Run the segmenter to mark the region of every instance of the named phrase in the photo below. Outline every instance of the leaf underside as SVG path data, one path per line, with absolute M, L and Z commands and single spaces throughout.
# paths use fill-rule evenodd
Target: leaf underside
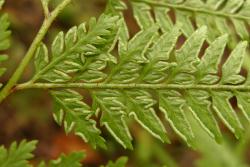
M 205 25 L 208 27 L 208 31 L 207 42 L 211 43 L 218 37 L 226 33 L 231 35 L 230 36 L 229 46 L 234 48 L 237 43 L 237 38 L 249 41 L 250 39 L 250 35 L 248 29 L 250 22 L 250 0 L 227 0 L 229 1 L 221 0 L 182 0 L 178 1 L 164 0 L 133 0 L 132 3 L 134 11 L 134 15 L 139 21 L 139 26 L 145 28 L 149 27 L 153 24 L 151 12 L 152 10 L 155 14 L 155 19 L 159 25 L 161 25 L 164 31 L 170 31 L 175 24 L 182 24 L 181 30 L 186 37 L 189 37 L 195 30 L 197 26 L 199 28 Z M 172 10 L 175 14 L 175 22 L 171 14 Z
M 150 133 L 163 142 L 171 142 L 164 127 L 163 119 L 158 114 L 158 110 L 162 112 L 166 120 L 177 134 L 189 145 L 195 147 L 195 135 L 185 112 L 191 112 L 196 119 L 207 133 L 218 142 L 222 141 L 222 136 L 218 122 L 218 118 L 238 139 L 244 132 L 244 128 L 238 116 L 230 102 L 231 98 L 236 98 L 238 107 L 248 121 L 250 119 L 249 108 L 250 94 L 249 89 L 250 77 L 241 75 L 242 66 L 248 44 L 245 40 L 232 45 L 232 36 L 230 32 L 226 31 L 228 26 L 224 20 L 232 19 L 239 36 L 243 36 L 239 29 L 246 28 L 247 19 L 250 15 L 248 8 L 249 0 L 237 2 L 231 1 L 221 4 L 212 0 L 202 1 L 170 1 L 158 2 L 152 0 L 131 2 L 135 18 L 141 30 L 131 38 L 121 11 L 126 8 L 122 2 L 112 0 L 109 4 L 105 14 L 101 15 L 99 19 L 92 19 L 88 22 L 72 28 L 65 35 L 62 31 L 57 35 L 51 47 L 51 56 L 45 43 L 38 48 L 35 61 L 36 73 L 32 81 L 61 85 L 73 84 L 84 85 L 78 87 L 88 89 L 92 99 L 92 107 L 85 103 L 81 94 L 74 90 L 70 86 L 66 89 L 56 89 L 51 91 L 55 104 L 54 118 L 58 124 L 64 127 L 66 133 L 72 132 L 81 137 L 93 146 L 105 148 L 105 139 L 100 136 L 101 132 L 96 123 L 96 115 L 100 114 L 100 125 L 105 127 L 116 140 L 125 148 L 132 149 L 132 138 L 127 121 L 131 117 Z M 225 61 L 224 55 L 227 44 L 232 46 L 232 51 Z M 168 14 L 173 9 L 176 16 L 175 25 Z M 183 45 L 177 47 L 179 38 L 184 35 L 186 39 Z M 194 29 L 191 18 L 195 18 L 198 29 Z M 242 39 L 248 40 L 250 34 L 246 33 Z M 206 19 L 202 19 L 205 12 L 207 14 Z M 186 7 L 190 10 L 179 10 Z M 191 9 L 200 9 L 196 12 Z M 155 13 L 152 18 L 152 9 Z M 201 22 L 208 19 L 207 23 Z M 211 29 L 211 24 L 216 26 Z M 204 47 L 206 43 L 209 47 Z

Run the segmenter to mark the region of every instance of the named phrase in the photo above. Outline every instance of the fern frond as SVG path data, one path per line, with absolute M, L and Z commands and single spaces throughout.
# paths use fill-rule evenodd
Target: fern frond
M 38 167 L 69 167 L 67 166 L 76 167 L 82 167 L 81 162 L 80 164 L 81 160 L 85 157 L 85 154 L 81 152 L 74 152 L 68 155 L 66 155 L 62 154 L 59 158 L 55 160 L 51 160 L 46 166 L 45 162 L 41 162 Z
M 187 38 L 195 31 L 196 27 L 201 27 L 205 24 L 208 28 L 208 37 L 207 41 L 211 43 L 213 41 L 218 37 L 226 33 L 230 35 L 230 47 L 234 47 L 237 43 L 237 38 L 249 41 L 250 35 L 247 27 L 249 26 L 250 22 L 250 0 L 227 0 L 229 1 L 219 0 L 218 1 L 210 0 L 205 1 L 199 0 L 183 0 L 179 1 L 163 0 L 158 1 L 156 0 L 133 0 L 132 3 L 134 11 L 134 15 L 139 24 L 141 28 L 145 28 L 149 27 L 156 22 L 162 27 L 162 31 L 169 31 L 174 24 L 181 24 L 181 30 Z M 175 17 L 175 22 L 169 14 L 170 11 L 174 11 Z M 153 10 L 155 14 L 155 20 L 150 12 Z
M 169 30 L 160 32 L 162 28 L 152 23 L 150 27 L 144 28 L 130 39 L 125 22 L 117 17 L 105 15 L 101 17 L 97 23 L 92 23 L 88 31 L 82 31 L 78 28 L 71 29 L 67 34 L 78 34 L 65 36 L 60 32 L 52 46 L 52 58 L 48 58 L 48 51 L 43 43 L 37 52 L 36 65 L 37 73 L 32 81 L 18 87 L 23 88 L 79 88 L 88 89 L 93 99 L 92 108 L 84 103 L 80 94 L 73 90 L 57 90 L 51 91 L 57 106 L 53 116 L 59 125 L 63 125 L 67 133 L 72 131 L 94 146 L 104 147 L 104 139 L 100 137 L 100 133 L 93 118 L 98 111 L 102 111 L 100 123 L 105 126 L 114 138 L 125 148 L 132 148 L 132 138 L 126 120 L 131 116 L 144 128 L 154 136 L 164 142 L 169 142 L 165 129 L 155 110 L 157 106 L 165 115 L 166 119 L 177 134 L 191 146 L 195 145 L 195 137 L 189 121 L 186 116 L 186 110 L 190 111 L 204 129 L 211 137 L 220 143 L 222 136 L 215 115 L 216 114 L 238 139 L 242 134 L 244 129 L 229 100 L 236 96 L 238 105 L 248 120 L 250 115 L 248 110 L 249 104 L 250 78 L 239 75 L 247 46 L 247 42 L 240 42 L 232 51 L 225 63 L 219 68 L 225 48 L 228 42 L 228 35 L 222 35 L 210 43 L 203 56 L 199 57 L 203 44 L 209 40 L 206 25 L 199 28 L 191 34 L 179 49 L 175 47 L 178 39 L 181 35 L 181 29 L 178 25 L 173 27 Z M 118 61 L 111 54 L 117 41 L 118 43 Z M 46 80 L 50 82 L 37 83 L 36 80 Z M 96 72 L 89 73 L 90 69 Z
M 12 143 L 9 149 L 8 150 L 2 146 L 0 148 L 0 166 L 5 167 L 30 167 L 30 165 L 28 161 L 29 159 L 33 158 L 33 154 L 30 152 L 34 151 L 37 141 L 28 142 L 24 140 L 25 141 L 20 142 L 20 144 L 15 143 L 17 142 Z
M 128 160 L 128 158 L 126 157 L 120 157 L 120 158 L 115 161 L 116 162 L 109 161 L 107 165 L 103 166 L 100 167 L 125 167 Z
M 52 94 L 53 97 L 57 106 L 56 107 L 54 115 L 54 118 L 59 125 L 63 125 L 65 129 L 66 133 L 68 133 L 72 131 L 77 135 L 87 142 L 89 142 L 94 147 L 99 146 L 105 149 L 105 145 L 104 140 L 100 135 L 100 130 L 96 128 L 96 122 L 90 118 L 94 113 L 88 105 L 81 101 L 82 100 L 82 96 L 76 92 L 71 90 L 65 90 L 63 91 L 53 91 Z
M 29 167 L 34 166 L 28 161 L 35 156 L 31 153 L 35 150 L 37 142 L 38 141 L 32 141 L 28 142 L 24 140 L 18 144 L 15 142 L 12 143 L 8 149 L 7 150 L 4 146 L 0 146 L 0 166 L 3 167 Z M 47 164 L 44 160 L 40 163 L 39 163 L 38 167 L 82 167 L 81 161 L 86 157 L 85 153 L 81 152 L 73 152 L 67 155 L 62 154 L 61 156 L 54 160 L 50 160 Z M 125 167 L 125 166 L 127 162 L 127 157 L 120 157 L 120 158 L 115 161 L 116 162 L 109 161 L 107 165 L 106 164 L 105 167 Z M 100 166 L 100 167 L 104 167 L 104 166 Z
M 9 27 L 9 23 L 7 14 L 3 14 L 5 15 L 0 16 L 0 24 L 1 22 L 0 27 L 0 63 L 4 61 L 8 58 L 8 56 L 4 54 L 1 54 L 1 52 L 9 48 L 10 44 L 10 38 L 9 40 L 10 34 L 11 33 L 8 29 Z M 6 70 L 5 68 L 0 68 L 0 78 L 3 75 Z M 1 8 L 4 2 L 5 1 L 1 0 L 0 3 L 0 11 L 1 9 Z M 0 88 L 2 86 L 1 82 L 0 84 Z
M 85 23 L 81 24 L 79 27 L 74 27 L 69 30 L 65 36 L 63 32 L 61 32 L 57 35 L 51 47 L 52 57 L 49 61 L 48 54 L 48 49 L 43 43 L 38 50 L 36 55 L 36 69 L 37 73 L 32 80 L 43 79 L 52 82 L 64 82 L 69 81 L 73 79 L 88 82 L 94 82 L 103 80 L 106 76 L 106 74 L 100 71 L 105 68 L 108 62 L 116 62 L 116 58 L 111 55 L 110 52 L 113 48 L 117 35 L 119 21 L 117 16 L 111 17 L 106 16 L 108 15 L 102 15 L 97 22 L 93 17 L 89 23 L 88 31 L 87 31 Z M 77 73 L 73 78 L 71 75 L 72 73 Z

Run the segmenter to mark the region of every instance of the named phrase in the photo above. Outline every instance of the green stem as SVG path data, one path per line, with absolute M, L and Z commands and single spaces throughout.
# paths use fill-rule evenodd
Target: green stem
M 9 80 L 5 87 L 4 87 L 0 93 L 0 104 L 12 91 L 12 89 L 18 81 L 23 73 L 26 67 L 30 61 L 32 59 L 37 48 L 43 39 L 47 32 L 49 28 L 53 22 L 59 14 L 71 1 L 72 0 L 64 0 L 63 2 L 59 4 L 56 8 L 47 19 L 46 17 L 36 37 L 32 43 L 29 49 L 24 57 L 16 70 Z
M 236 14 L 224 13 L 219 11 L 209 10 L 203 8 L 199 8 L 188 6 L 181 5 L 177 4 L 175 4 L 164 2 L 156 2 L 148 0 L 137 0 L 138 2 L 142 2 L 150 4 L 154 6 L 167 7 L 168 7 L 179 10 L 192 12 L 197 13 L 202 13 L 210 15 L 214 15 L 219 17 L 232 18 L 242 20 L 250 20 L 250 17 L 249 17 L 242 15 Z
M 72 88 L 93 89 L 142 89 L 171 89 L 188 90 L 192 89 L 199 90 L 211 90 L 232 91 L 250 91 L 250 86 L 242 85 L 192 85 L 188 85 L 168 84 L 119 84 L 99 83 L 68 83 L 64 84 L 50 83 L 34 83 L 26 82 L 28 83 L 21 84 L 16 86 L 15 90 L 32 89 L 43 89 L 64 88 Z
M 48 18 L 50 14 L 50 12 L 48 6 L 48 1 L 42 0 L 41 1 L 42 5 L 45 18 Z

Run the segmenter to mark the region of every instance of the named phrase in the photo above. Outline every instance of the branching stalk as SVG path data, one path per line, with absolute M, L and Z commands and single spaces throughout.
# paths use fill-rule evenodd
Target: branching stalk
M 18 81 L 23 73 L 23 72 L 30 61 L 33 57 L 36 50 L 40 43 L 43 39 L 51 25 L 56 18 L 59 14 L 71 1 L 72 0 L 65 0 L 57 6 L 55 10 L 51 13 L 49 17 L 45 19 L 38 33 L 30 47 L 16 70 L 4 88 L 1 90 L 0 95 L 0 103 L 11 93 L 11 89 L 15 86 Z
M 46 19 L 47 18 L 48 18 L 50 14 L 50 12 L 48 6 L 49 1 L 47 0 L 41 0 L 42 5 L 44 14 Z
M 94 89 L 169 89 L 188 90 L 192 89 L 203 90 L 214 90 L 235 91 L 250 91 L 250 86 L 242 85 L 189 85 L 169 84 L 118 84 L 98 83 L 68 83 L 64 84 L 48 83 L 28 83 L 30 82 L 22 84 L 16 86 L 15 90 L 32 89 L 43 89 L 64 88 L 73 88 Z

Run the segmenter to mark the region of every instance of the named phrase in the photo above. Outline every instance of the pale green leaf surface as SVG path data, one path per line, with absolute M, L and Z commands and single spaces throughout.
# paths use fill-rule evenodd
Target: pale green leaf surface
M 245 22 L 241 20 L 234 19 L 232 20 L 235 27 L 237 33 L 240 37 L 240 38 L 244 40 L 248 40 L 249 42 L 249 36 L 247 28 L 245 25 Z
M 52 58 L 50 62 L 42 69 L 38 72 L 34 78 L 34 80 L 43 79 L 52 82 L 64 82 L 68 81 L 73 78 L 70 74 L 74 72 L 78 72 L 76 79 L 81 80 L 87 80 L 90 82 L 94 82 L 98 80 L 103 80 L 106 76 L 100 71 L 103 69 L 93 69 L 93 64 L 96 60 L 100 61 L 104 60 L 106 62 L 104 64 L 109 61 L 114 62 L 114 59 L 109 52 L 114 46 L 114 42 L 116 42 L 117 36 L 118 27 L 116 23 L 120 17 L 116 16 L 101 15 L 98 20 L 92 19 L 89 22 L 89 28 L 87 32 L 85 23 L 84 23 L 77 27 L 72 27 L 64 36 L 64 32 L 60 32 L 56 37 L 52 44 L 51 50 L 52 52 Z M 87 57 L 93 57 L 87 60 L 86 62 Z
M 163 91 L 159 93 L 159 107 L 161 111 L 165 114 L 166 118 L 176 133 L 191 146 L 193 145 L 194 136 L 190 125 L 187 119 L 186 118 L 183 107 L 185 106 L 185 100 L 183 100 L 180 93 L 175 91 L 167 91 L 163 92 Z
M 149 60 L 149 64 L 145 65 L 141 73 L 140 74 L 140 78 L 143 78 L 144 81 L 150 83 L 158 83 L 164 80 L 167 76 L 166 74 L 167 70 L 176 65 L 173 63 L 169 63 L 168 60 L 170 56 L 170 54 L 173 50 L 180 34 L 179 28 L 175 26 L 169 33 L 165 33 L 156 41 L 151 50 L 147 56 Z
M 185 12 L 181 11 L 178 11 L 177 9 L 176 14 L 177 21 L 176 23 L 177 25 L 181 25 L 181 29 L 184 35 L 187 37 L 191 36 L 193 34 L 194 30 L 193 26 L 191 22 L 189 14 Z
M 141 68 L 140 64 L 144 63 L 148 61 L 145 56 L 145 54 L 152 41 L 157 33 L 158 28 L 157 26 L 153 26 L 144 31 L 143 30 L 138 33 L 129 41 L 127 47 L 127 52 L 121 52 L 125 54 L 124 55 L 120 55 L 121 58 L 119 63 L 112 69 L 110 74 L 108 78 L 107 76 L 106 82 L 110 82 L 111 78 L 113 83 L 127 83 L 131 82 L 135 80 L 139 77 L 139 72 Z
M 234 13 L 240 10 L 240 9 L 244 3 L 244 0 L 229 0 L 228 2 L 227 0 L 225 7 L 224 5 L 223 11 L 230 13 Z
M 154 21 L 152 17 L 151 18 L 150 8 L 151 10 L 150 6 L 149 6 L 144 3 L 140 3 L 134 2 L 132 3 L 133 9 L 133 15 L 135 18 L 137 22 L 141 29 L 145 29 L 149 28 L 154 25 Z
M 157 24 L 160 25 L 161 30 L 164 32 L 168 32 L 172 30 L 173 26 L 173 24 L 170 17 L 166 14 L 170 11 L 169 10 L 168 8 L 160 7 L 155 7 L 154 9 L 156 21 Z
M 206 51 L 200 62 L 200 63 L 197 67 L 198 69 L 196 73 L 198 82 L 206 84 L 212 84 L 218 80 L 220 78 L 217 76 L 213 76 L 217 78 L 215 79 L 217 80 L 211 79 L 211 74 L 217 75 L 218 71 L 219 64 L 223 55 L 228 39 L 227 35 L 223 35 L 215 40 L 206 50 Z
M 105 13 L 112 14 L 110 13 L 117 15 L 115 14 L 119 13 L 124 10 L 127 9 L 127 6 L 123 1 L 119 0 L 108 0 L 108 4 L 107 2 Z
M 48 52 L 47 48 L 45 44 L 41 44 L 39 48 L 37 50 L 35 56 L 35 67 L 37 72 L 39 72 L 41 70 L 47 65 L 49 61 Z
M 54 117 L 58 124 L 64 126 L 66 133 L 73 132 L 94 146 L 105 146 L 104 140 L 100 135 L 101 131 L 97 127 L 94 116 L 100 118 L 100 124 L 106 127 L 109 133 L 125 148 L 132 149 L 132 138 L 129 131 L 128 116 L 132 116 L 140 125 L 155 137 L 165 142 L 169 142 L 165 128 L 156 111 L 158 106 L 174 130 L 189 145 L 193 147 L 196 139 L 193 134 L 193 130 L 187 117 L 187 112 L 192 112 L 196 119 L 207 133 L 218 142 L 222 139 L 217 119 L 211 111 L 215 111 L 225 125 L 239 138 L 244 131 L 238 116 L 228 100 L 237 97 L 237 104 L 247 118 L 248 94 L 238 94 L 248 92 L 248 84 L 243 84 L 244 77 L 239 75 L 247 44 L 246 42 L 239 43 L 224 62 L 223 55 L 226 45 L 230 43 L 232 37 L 228 38 L 225 34 L 217 38 L 222 32 L 223 28 L 204 26 L 201 20 L 198 29 L 185 38 L 182 45 L 178 43 L 184 39 L 180 32 L 184 30 L 180 25 L 167 28 L 170 23 L 168 18 L 164 19 L 159 17 L 169 14 L 171 7 L 155 7 L 151 4 L 139 2 L 133 6 L 138 22 L 141 27 L 140 31 L 130 38 L 127 26 L 122 14 L 123 9 L 110 6 L 106 11 L 111 11 L 111 15 L 103 15 L 98 19 L 91 19 L 87 26 L 83 24 L 72 28 L 66 33 L 59 33 L 55 40 L 52 51 L 52 56 L 48 58 L 46 47 L 39 48 L 35 64 L 39 69 L 34 79 L 34 87 L 62 88 L 62 90 L 54 90 L 52 94 L 56 102 Z M 68 91 L 63 88 L 76 88 L 89 90 L 93 100 L 92 109 L 84 103 L 81 95 L 75 91 Z M 203 2 L 196 5 L 194 0 L 185 3 L 206 10 L 211 10 L 215 7 L 211 4 L 211 8 L 205 8 Z M 190 17 L 197 13 L 189 14 L 182 13 L 191 24 Z M 206 33 L 215 30 L 219 33 L 211 37 Z M 214 21 L 209 14 L 208 20 L 212 26 Z M 153 11 L 157 14 L 154 18 L 149 17 Z M 151 20 L 150 26 L 146 23 L 147 18 Z M 40 79 L 47 80 L 40 83 L 35 83 Z M 228 27 L 223 22 L 223 27 Z M 224 6 L 218 6 L 218 10 Z M 203 19 L 207 18 L 202 14 Z
M 208 39 L 206 40 L 210 43 L 214 41 L 217 37 L 221 35 L 220 31 L 219 31 L 215 25 L 214 20 L 215 19 L 211 16 L 209 16 L 205 14 L 201 13 L 196 16 L 196 22 L 198 27 L 203 27 L 201 26 L 207 25 L 208 33 L 207 32 Z
M 195 69 L 194 64 L 200 63 L 199 62 L 199 60 L 198 55 L 202 45 L 205 40 L 207 32 L 207 28 L 205 27 L 201 27 L 191 35 L 180 49 L 176 51 L 176 59 L 178 64 L 178 68 L 180 72 L 184 72 L 182 71 L 189 72 L 193 72 Z
M 90 116 L 94 114 L 91 110 L 91 109 L 88 105 L 81 101 L 82 100 L 82 96 L 78 93 L 74 91 L 70 90 L 66 90 L 62 91 L 53 91 L 51 92 L 56 104 L 56 110 L 55 108 L 54 118 L 59 125 L 63 125 L 66 132 L 67 133 L 73 132 L 87 142 L 89 142 L 94 148 L 98 146 L 105 148 L 105 144 L 104 140 L 100 135 L 100 130 L 96 128 L 96 122 L 93 120 L 89 118 Z
M 234 133 L 237 138 L 240 138 L 242 135 L 243 131 L 243 127 L 238 118 L 235 112 L 230 104 L 229 99 L 233 97 L 233 95 L 229 92 L 212 92 L 213 107 L 217 114 L 227 127 Z
M 225 63 L 222 68 L 222 76 L 221 83 L 224 84 L 237 84 L 242 82 L 246 79 L 243 76 L 239 75 L 243 62 L 246 50 L 247 44 L 248 46 L 247 42 L 242 42 L 237 45 L 237 46 L 232 52 L 231 54 Z
M 228 44 L 231 50 L 235 47 L 239 39 L 249 40 L 250 36 L 250 32 L 246 31 L 250 23 L 250 2 L 247 0 L 227 0 L 229 1 L 221 0 L 190 0 L 184 1 L 182 0 L 178 1 L 168 0 L 170 1 L 160 0 L 139 0 L 139 2 L 147 5 L 151 5 L 152 9 L 161 8 L 173 11 L 175 17 L 173 17 L 173 14 L 162 15 L 161 20 L 165 20 L 164 24 L 167 23 L 169 28 L 164 27 L 165 31 L 172 27 L 172 24 L 182 24 L 182 31 L 187 38 L 194 32 L 195 27 L 200 27 L 206 25 L 208 28 L 208 43 L 212 42 L 218 37 L 228 32 L 230 40 Z M 151 17 L 153 19 L 155 14 L 157 21 L 157 14 L 155 10 Z M 163 26 L 163 22 L 159 24 Z M 171 19 L 168 18 L 171 17 Z
M 199 121 L 201 125 L 208 133 L 208 134 L 218 142 L 221 142 L 222 140 L 222 136 L 218 125 L 211 109 L 211 103 L 209 100 L 209 95 L 207 92 L 203 91 L 189 91 L 185 94 L 187 94 L 186 98 L 187 100 L 187 104 L 190 108 L 190 109 L 195 116 L 195 118 Z
M 249 109 L 250 103 L 250 93 L 248 92 L 236 92 L 237 101 L 238 103 L 238 107 L 240 108 L 244 115 L 247 120 L 250 121 L 250 113 Z
M 131 143 L 132 138 L 129 131 L 125 121 L 126 121 L 126 116 L 125 111 L 126 113 L 126 107 L 123 103 L 124 100 L 122 95 L 120 92 L 113 90 L 107 90 L 105 91 L 98 91 L 94 93 L 93 97 L 95 101 L 96 104 L 101 107 L 102 113 L 101 120 L 100 120 L 102 125 L 104 125 L 114 138 L 125 148 L 127 148 L 132 149 L 133 147 Z
M 144 31 L 142 31 L 138 33 L 129 41 L 128 46 L 128 55 L 132 56 L 133 60 L 134 59 L 139 63 L 143 63 L 147 61 L 144 54 L 145 54 L 148 48 L 152 42 L 152 41 L 157 33 L 158 27 L 154 25 L 154 26 L 151 27 Z
M 163 142 L 169 142 L 165 129 L 161 121 L 157 116 L 153 108 L 153 106 L 156 102 L 155 101 L 149 93 L 145 91 L 136 91 L 130 90 L 132 91 L 125 91 L 123 92 L 127 95 L 124 96 L 127 97 L 127 103 L 129 115 L 133 116 L 140 125 L 154 136 L 159 139 Z

